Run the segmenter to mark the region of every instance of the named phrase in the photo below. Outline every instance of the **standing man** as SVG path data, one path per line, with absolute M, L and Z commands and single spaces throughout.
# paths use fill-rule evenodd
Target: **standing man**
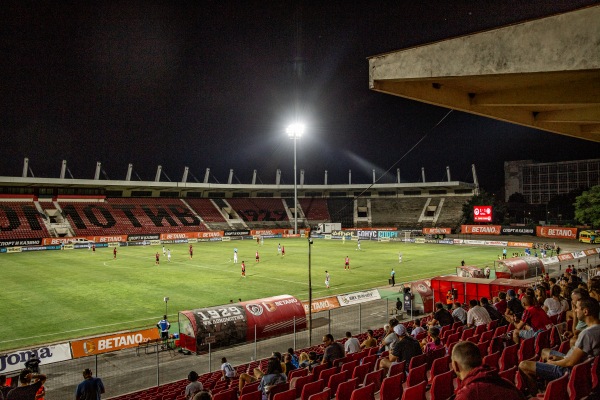
M 260 260 L 259 252 L 257 251 L 256 250 L 255 257 L 255 261 L 258 263 Z
M 46 380 L 46 375 L 33 373 L 29 368 L 24 368 L 19 375 L 19 386 L 11 390 L 7 395 L 6 400 L 37 399 L 36 395 Z M 30 383 L 33 379 L 34 383 Z
M 507 250 L 504 246 L 502 253 L 502 258 L 505 259 L 507 258 Z
M 399 264 L 403 263 L 402 262 L 402 253 L 400 253 L 402 252 L 398 253 L 398 256 Z
M 327 270 L 325 271 L 326 273 L 325 284 L 328 289 L 330 288 L 330 276 Z
M 170 326 L 171 326 L 167 319 L 167 315 L 164 315 L 162 320 L 160 320 L 157 324 L 157 326 L 160 330 L 161 336 L 161 338 L 165 343 L 168 339 Z
M 282 244 L 278 243 L 278 247 L 277 254 L 280 255 L 281 255 L 282 251 L 281 245 Z
M 163 256 L 166 256 L 166 252 L 164 244 L 162 247 Z
M 357 250 L 361 251 L 359 250 L 361 250 L 361 245 L 360 238 L 358 238 L 357 241 Z
M 390 280 L 391 286 L 394 287 L 395 285 L 395 272 L 393 268 L 392 268 Z
M 193 257 L 193 247 L 190 243 L 189 248 L 190 261 Z
M 238 262 L 238 252 L 237 248 L 234 248 L 233 260 L 234 264 Z
M 155 265 L 159 265 L 159 262 L 160 256 L 158 251 L 155 256 Z
M 485 278 L 488 279 L 490 278 L 491 270 L 489 266 L 486 266 L 484 270 Z
M 246 270 L 245 263 L 246 262 L 242 261 L 241 266 L 241 276 L 245 278 L 246 276 Z
M 171 262 L 171 254 L 170 249 L 167 249 L 167 258 L 168 262 Z
M 285 246 L 282 246 L 282 257 L 286 256 L 285 255 Z
M 116 259 L 117 255 L 117 249 L 115 246 L 113 249 L 113 259 Z
M 349 258 L 347 255 L 345 259 L 345 264 L 344 268 L 345 270 L 348 269 L 349 271 L 350 267 L 349 262 L 350 262 Z
M 102 380 L 99 378 L 94 378 L 92 372 L 89 368 L 83 369 L 83 374 L 84 380 L 77 386 L 76 393 L 76 400 L 101 400 L 101 394 L 105 393 L 105 389 Z

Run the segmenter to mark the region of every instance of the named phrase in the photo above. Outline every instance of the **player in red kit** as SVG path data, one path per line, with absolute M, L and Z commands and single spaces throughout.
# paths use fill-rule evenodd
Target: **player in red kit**
M 191 245 L 190 244 L 189 249 L 190 261 L 193 257 L 193 246 Z
M 159 253 L 157 252 L 155 256 L 155 265 L 159 265 L 159 261 L 160 257 Z
M 258 251 L 256 251 L 255 258 L 256 262 L 259 262 L 260 258 Z
M 113 250 L 113 259 L 116 259 L 117 254 L 117 250 L 116 246 Z
M 285 246 L 282 246 L 282 257 L 286 256 L 285 255 Z
M 349 258 L 347 255 L 345 259 L 345 264 L 344 269 L 348 269 L 349 270 L 350 268 L 349 261 L 350 263 Z
M 245 278 L 246 276 L 246 270 L 245 263 L 246 262 L 242 261 L 241 266 L 241 276 Z

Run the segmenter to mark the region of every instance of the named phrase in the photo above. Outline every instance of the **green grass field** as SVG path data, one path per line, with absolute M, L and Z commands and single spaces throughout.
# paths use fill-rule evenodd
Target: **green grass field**
M 169 296 L 168 311 L 171 320 L 176 322 L 177 311 L 229 303 L 230 299 L 248 300 L 282 294 L 294 295 L 303 300 L 308 299 L 308 245 L 306 239 L 267 239 L 261 247 L 251 240 L 194 244 L 194 258 L 190 261 L 186 244 L 168 246 L 172 253 L 172 262 L 168 264 L 160 246 L 120 247 L 115 261 L 110 248 L 100 248 L 94 253 L 85 249 L 7 254 L 0 255 L 2 286 L 1 298 L 3 322 L 0 326 L 0 351 L 71 339 L 106 332 L 153 326 L 165 312 L 164 296 Z M 362 241 L 362 251 L 357 251 L 355 242 L 315 240 L 312 250 L 313 298 L 387 285 L 390 270 L 395 267 L 397 283 L 452 273 L 463 258 L 470 265 L 492 265 L 499 252 L 498 248 Z M 240 264 L 233 264 L 233 248 L 238 247 L 239 261 L 246 260 L 247 278 L 241 278 Z M 324 288 L 325 269 L 331 274 L 331 289 Z M 285 245 L 286 257 L 277 255 L 277 243 Z M 343 267 L 345 255 L 350 257 L 351 270 L 345 271 Z M 155 266 L 154 256 L 157 251 L 161 252 L 161 266 Z M 260 264 L 254 262 L 254 253 L 258 248 L 261 258 Z M 403 263 L 398 263 L 398 252 L 403 252 Z

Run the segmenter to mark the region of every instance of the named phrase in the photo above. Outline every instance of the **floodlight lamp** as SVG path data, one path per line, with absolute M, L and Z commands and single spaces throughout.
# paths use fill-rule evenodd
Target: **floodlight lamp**
M 292 124 L 291 124 L 287 127 L 286 132 L 291 139 L 297 139 L 301 137 L 304 132 L 305 128 L 304 124 L 300 123 L 294 123 Z

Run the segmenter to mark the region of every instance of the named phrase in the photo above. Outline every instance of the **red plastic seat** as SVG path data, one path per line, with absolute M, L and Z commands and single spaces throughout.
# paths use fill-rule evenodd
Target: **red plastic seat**
M 480 325 L 476 327 L 473 336 L 480 335 L 488 329 L 487 326 L 488 325 Z
M 430 393 L 430 400 L 446 400 L 454 394 L 453 379 L 455 375 L 453 371 L 448 371 L 441 374 L 436 375 L 433 379 L 431 384 Z
M 475 332 L 475 328 L 469 328 L 471 329 L 467 329 L 463 330 L 462 334 L 460 338 L 461 341 L 467 340 L 468 338 L 473 336 Z
M 549 382 L 544 393 L 537 394 L 537 398 L 543 400 L 567 400 L 569 399 L 567 391 L 569 378 L 569 374 L 566 374 L 561 377 Z
M 551 330 L 546 330 L 539 332 L 535 339 L 535 353 L 539 358 L 541 355 L 541 353 L 544 348 L 550 348 L 551 346 L 550 340 Z
M 347 380 L 349 375 L 348 371 L 344 371 L 339 373 L 335 374 L 330 377 L 328 382 L 327 385 L 331 390 L 331 394 L 332 396 L 336 394 L 339 385 Z
M 381 369 L 368 373 L 365 377 L 364 386 L 368 386 L 369 384 L 373 384 L 375 385 L 374 390 L 375 393 L 379 391 L 380 391 L 381 386 L 383 377 L 383 370 Z
M 406 385 L 407 387 L 414 386 L 418 384 L 423 381 L 426 381 L 427 364 L 423 364 L 417 367 L 413 367 L 410 371 L 407 378 Z
M 426 400 L 426 383 L 425 381 L 405 389 L 402 396 L 402 400 Z
M 398 375 L 391 376 L 383 380 L 379 395 L 380 395 L 380 400 L 398 400 L 403 396 L 402 375 L 404 374 L 396 374 Z
M 527 339 L 521 341 L 520 346 L 518 352 L 518 361 L 519 363 L 523 361 L 530 360 L 535 356 L 535 345 L 536 337 L 531 338 Z
M 315 381 L 315 376 L 311 374 L 304 376 L 297 379 L 295 386 L 296 393 L 296 397 L 300 397 L 302 392 L 303 387 L 307 384 Z
M 374 400 L 374 384 L 370 384 L 370 385 L 355 389 L 352 393 L 351 396 L 350 400 Z
M 351 378 L 357 378 L 360 385 L 364 382 L 365 377 L 370 370 L 372 370 L 372 364 L 362 364 L 364 365 L 359 365 L 354 368 Z
M 508 380 L 514 384 L 515 382 L 515 377 L 517 373 L 517 366 L 514 366 L 510 368 L 499 373 L 499 376 L 507 380 Z
M 445 346 L 427 353 L 427 363 L 429 369 L 432 365 L 435 360 L 446 356 L 446 350 Z
M 220 392 L 213 396 L 213 400 L 237 400 L 237 388 L 232 388 L 234 389 L 230 389 L 224 390 Z
M 414 368 L 418 367 L 422 365 L 427 364 L 427 355 L 425 354 L 420 354 L 422 355 L 415 356 L 410 359 L 409 367 L 409 371 L 410 371 Z
M 318 379 L 320 379 L 324 380 L 325 383 L 329 382 L 329 378 L 333 375 L 337 373 L 338 370 L 337 367 L 333 367 L 321 371 L 319 375 L 318 374 Z
M 303 386 L 300 398 L 302 400 L 308 400 L 308 398 L 312 395 L 320 392 L 323 391 L 323 390 L 325 386 L 325 382 L 322 380 L 318 380 L 313 382 L 308 383 Z
M 256 390 L 253 391 L 244 393 L 239 398 L 239 400 L 262 400 L 262 391 Z
M 450 370 L 451 356 L 448 355 L 441 358 L 434 360 L 429 372 L 430 376 L 429 382 L 431 383 L 435 376 L 445 373 Z
M 354 369 L 358 364 L 358 362 L 357 360 L 353 360 L 342 364 L 340 371 L 349 371 L 352 375 L 352 373 Z
M 494 331 L 498 325 L 499 321 L 497 320 L 492 320 L 489 324 L 488 322 L 487 329 L 489 331 Z
M 256 381 L 256 382 L 249 383 L 245 385 L 242 389 L 241 393 L 242 395 L 248 393 L 258 390 L 258 387 L 260 383 L 260 381 Z
M 322 371 L 329 368 L 328 364 L 321 364 L 314 367 L 313 368 L 311 372 L 315 377 L 319 377 L 321 371 Z
M 275 393 L 272 391 L 277 389 L 274 389 L 281 385 L 278 385 L 274 387 L 269 395 L 269 399 L 274 400 L 296 400 L 296 393 L 295 389 L 290 389 L 278 392 L 277 390 Z
M 329 400 L 331 396 L 329 387 L 324 389 L 324 390 L 318 393 L 311 395 L 308 400 Z
M 309 374 L 308 368 L 298 368 L 300 369 L 291 370 L 288 374 L 288 381 L 292 379 L 292 378 L 305 376 Z
M 491 341 L 492 340 L 489 340 L 487 341 L 478 343 L 477 346 L 479 349 L 482 358 L 488 355 Z
M 491 340 L 494 336 L 494 330 L 489 330 L 482 333 L 479 339 L 480 344 L 481 343 Z
M 498 364 L 500 359 L 501 353 L 499 352 L 495 352 L 497 353 L 494 353 L 484 357 L 482 361 L 484 365 L 485 364 L 497 370 L 498 370 Z
M 570 377 L 568 383 L 569 400 L 579 400 L 591 393 L 592 385 L 590 377 L 592 364 L 593 360 L 591 359 L 572 367 Z
M 358 384 L 358 379 L 355 378 L 342 383 L 338 386 L 335 397 L 336 400 L 350 400 L 353 391 L 357 388 Z
M 378 357 L 376 354 L 372 354 L 374 355 L 369 355 L 365 357 L 361 360 L 361 364 L 365 364 L 370 363 L 374 365 Z
M 511 346 L 506 347 L 502 352 L 499 362 L 499 370 L 504 371 L 518 365 L 518 350 L 519 345 L 516 344 Z
M 389 370 L 388 375 L 389 376 L 391 377 L 392 376 L 403 373 L 405 371 L 405 367 L 406 363 L 407 362 L 403 361 L 392 365 Z

